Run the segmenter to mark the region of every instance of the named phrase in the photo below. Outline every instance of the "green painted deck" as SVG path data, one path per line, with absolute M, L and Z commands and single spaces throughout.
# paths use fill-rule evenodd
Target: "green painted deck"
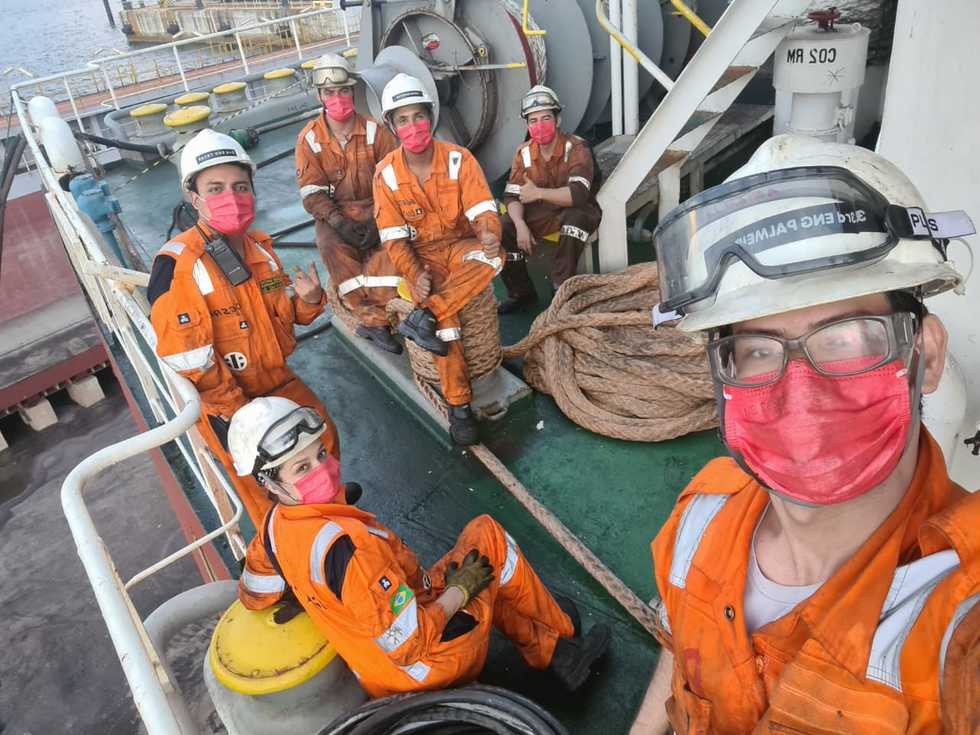
M 428 565 L 444 553 L 468 520 L 486 512 L 505 525 L 549 587 L 578 601 L 585 627 L 602 620 L 615 629 L 610 655 L 584 692 L 570 698 L 545 674 L 529 671 L 503 637 L 495 638 L 483 680 L 528 694 L 560 717 L 572 733 L 625 733 L 648 681 L 659 649 L 653 640 L 523 509 L 477 460 L 460 448 L 447 448 L 406 405 L 405 397 L 393 395 L 354 355 L 336 331 L 329 329 L 303 342 L 290 361 L 294 369 L 322 398 L 336 423 L 340 436 L 344 479 L 361 482 L 366 492 L 361 504 L 398 532 Z M 597 436 L 569 422 L 548 396 L 536 394 L 500 421 L 484 427 L 486 444 L 528 488 L 645 601 L 656 595 L 648 545 L 668 514 L 679 491 L 708 459 L 723 452 L 715 431 L 658 444 L 631 443 Z M 117 186 L 140 170 L 125 163 L 110 173 L 109 179 L 124 208 L 122 217 L 147 251 L 147 262 L 165 240 L 171 209 L 180 199 L 175 168 L 165 163 L 122 189 Z M 291 158 L 262 169 L 256 179 L 259 209 L 258 226 L 270 232 L 306 220 L 296 192 Z M 267 135 L 253 155 L 257 161 L 293 146 L 296 128 Z M 534 313 L 507 316 L 501 320 L 503 339 L 511 344 L 526 332 Z M 284 249 L 278 252 L 288 266 L 320 259 L 315 250 Z M 531 265 L 541 295 L 548 293 L 539 256 Z M 287 241 L 312 240 L 310 229 L 287 235 Z

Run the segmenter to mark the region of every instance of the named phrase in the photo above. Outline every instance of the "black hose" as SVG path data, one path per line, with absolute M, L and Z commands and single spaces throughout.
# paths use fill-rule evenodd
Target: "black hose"
M 162 157 L 168 154 L 167 147 L 162 144 L 158 146 L 134 143 L 107 138 L 89 133 L 78 131 L 73 131 L 75 137 L 79 139 L 110 147 L 137 152 L 157 155 Z
M 7 154 L 5 158 L 3 168 L 0 174 L 0 270 L 2 270 L 3 234 L 7 199 L 21 159 L 27 144 L 26 138 L 22 134 L 18 134 L 7 146 Z
M 257 163 L 255 168 L 260 169 L 275 162 L 293 155 L 295 151 L 294 147 L 274 155 Z
M 453 733 L 491 733 L 495 735 L 511 735 L 530 732 L 536 735 L 567 735 L 565 728 L 550 714 L 529 699 L 505 689 L 481 685 L 472 685 L 464 688 L 414 694 L 402 694 L 368 702 L 358 709 L 340 716 L 319 731 L 318 735 L 394 735 L 398 733 L 423 732 L 435 735 L 449 735 Z
M 260 134 L 270 132 L 284 128 L 299 122 L 303 122 L 319 113 L 322 107 L 317 107 L 298 115 L 291 115 L 284 119 L 280 120 L 275 120 L 260 126 L 255 126 L 254 129 Z
M 293 225 L 289 226 L 280 230 L 270 233 L 270 237 L 275 240 L 283 236 L 297 231 L 307 227 L 313 224 L 315 220 L 311 218 L 312 219 Z
M 316 246 L 315 242 L 309 241 L 278 241 L 274 244 L 276 249 L 315 249 Z

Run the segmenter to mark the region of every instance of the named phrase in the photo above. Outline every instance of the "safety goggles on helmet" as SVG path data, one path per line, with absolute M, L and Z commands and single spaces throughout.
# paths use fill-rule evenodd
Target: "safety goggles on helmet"
M 759 387 L 772 384 L 782 379 L 792 354 L 801 354 L 818 373 L 830 377 L 846 377 L 871 371 L 898 359 L 908 362 L 914 345 L 918 319 L 911 312 L 897 312 L 889 315 L 851 317 L 820 326 L 795 339 L 787 339 L 769 334 L 739 333 L 712 340 L 706 345 L 713 375 L 724 384 L 741 387 Z
M 913 211 L 890 204 L 884 197 L 846 169 L 831 165 L 782 169 L 741 178 L 702 192 L 671 212 L 657 227 L 654 238 L 661 277 L 661 311 L 676 310 L 714 296 L 724 273 L 737 260 L 763 278 L 775 279 L 816 271 L 870 262 L 884 257 L 903 238 L 933 239 L 937 235 L 927 229 L 918 235 L 908 223 L 916 221 Z
M 271 466 L 294 451 L 300 443 L 302 435 L 306 434 L 314 438 L 323 433 L 325 426 L 324 421 L 314 409 L 303 406 L 295 409 L 278 420 L 267 430 L 259 442 L 256 451 L 255 471 Z
M 557 100 L 549 94 L 542 92 L 533 96 L 525 97 L 522 103 L 522 108 L 521 115 L 525 118 L 533 112 L 544 110 L 552 110 L 556 112 L 560 111 L 561 107 Z
M 312 80 L 315 87 L 341 87 L 352 86 L 356 84 L 356 80 L 347 70 L 342 67 L 332 67 L 331 66 L 314 68 L 312 76 Z

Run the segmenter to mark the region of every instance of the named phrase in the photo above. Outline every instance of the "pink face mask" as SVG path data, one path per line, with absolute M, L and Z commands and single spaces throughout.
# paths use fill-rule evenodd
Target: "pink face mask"
M 293 483 L 297 491 L 301 504 L 312 504 L 344 502 L 344 489 L 340 482 L 340 466 L 338 460 L 329 454 L 326 459 Z
M 330 118 L 339 122 L 344 122 L 350 119 L 356 111 L 352 95 L 337 95 L 328 96 L 323 103 L 326 113 Z
M 911 424 L 909 380 L 903 362 L 896 360 L 867 373 L 841 378 L 822 376 L 803 360 L 792 360 L 780 381 L 757 389 L 723 385 L 725 442 L 769 488 L 806 504 L 827 505 L 847 501 L 868 492 L 885 480 L 896 466 L 906 446 Z
M 231 190 L 205 197 L 204 202 L 210 215 L 207 221 L 208 225 L 222 234 L 232 236 L 240 236 L 244 234 L 255 219 L 254 195 L 250 193 L 235 192 Z
M 547 145 L 552 142 L 556 135 L 556 121 L 552 119 L 550 120 L 546 119 L 538 122 L 530 123 L 528 126 L 529 133 L 532 140 L 539 145 Z
M 408 124 L 397 128 L 396 132 L 403 146 L 409 151 L 415 154 L 419 154 L 425 151 L 428 147 L 432 139 L 430 124 L 429 120 L 422 120 L 417 122 Z

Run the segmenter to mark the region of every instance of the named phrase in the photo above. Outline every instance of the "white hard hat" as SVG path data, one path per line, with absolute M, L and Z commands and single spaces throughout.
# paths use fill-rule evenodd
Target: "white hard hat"
M 258 469 L 266 470 L 280 465 L 318 439 L 325 430 L 324 422 L 312 408 L 304 407 L 289 399 L 272 396 L 255 398 L 236 411 L 231 420 L 228 432 L 228 447 L 238 476 L 249 476 Z M 273 458 L 260 450 L 260 445 L 266 446 L 270 443 L 278 445 L 279 450 Z
M 535 85 L 524 95 L 521 101 L 521 116 L 526 119 L 531 113 L 546 110 L 554 110 L 556 114 L 560 112 L 562 108 L 558 97 L 554 90 L 544 85 Z
M 426 104 L 432 109 L 433 101 L 419 79 L 404 73 L 397 73 L 385 86 L 382 93 L 382 115 L 387 118 L 389 113 L 399 108 L 414 104 Z
M 320 56 L 312 68 L 312 82 L 315 87 L 326 87 L 330 88 L 354 86 L 357 82 L 353 70 L 348 59 L 334 52 L 327 52 Z
M 253 176 L 257 170 L 255 165 L 242 146 L 231 136 L 208 129 L 204 129 L 195 135 L 182 149 L 180 158 L 181 188 L 186 191 L 190 189 L 190 181 L 196 174 L 212 166 L 231 163 L 243 164 L 249 167 Z
M 927 215 L 921 194 L 897 167 L 872 151 L 852 145 L 825 142 L 807 136 L 781 135 L 764 142 L 747 163 L 722 184 L 696 195 L 665 216 L 654 234 L 663 300 L 661 311 L 680 309 L 684 316 L 678 327 L 685 331 L 706 330 L 751 319 L 870 294 L 918 288 L 926 297 L 960 286 L 964 277 L 946 261 L 942 239 L 972 234 L 974 228 L 964 212 Z

